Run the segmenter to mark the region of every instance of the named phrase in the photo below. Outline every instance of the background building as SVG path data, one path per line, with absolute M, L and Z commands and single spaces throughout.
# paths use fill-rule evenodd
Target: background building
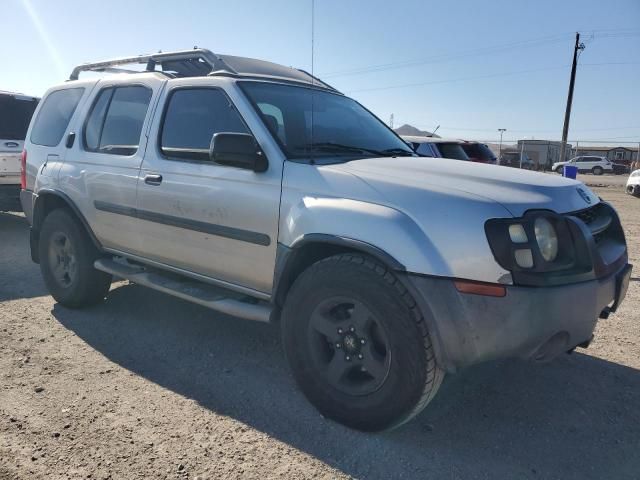
M 532 168 L 536 170 L 550 170 L 553 163 L 560 161 L 560 148 L 563 143 L 559 141 L 541 140 L 518 140 L 517 148 L 518 152 L 522 150 L 532 163 Z M 566 144 L 566 154 L 567 158 L 571 158 L 572 144 Z

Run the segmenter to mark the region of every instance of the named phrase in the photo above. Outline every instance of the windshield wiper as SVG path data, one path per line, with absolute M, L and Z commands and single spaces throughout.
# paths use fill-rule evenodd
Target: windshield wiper
M 413 156 L 414 152 L 400 148 L 390 148 L 388 149 L 383 150 L 380 152 L 387 154 L 402 154 L 402 156 Z
M 355 146 L 331 142 L 319 142 L 308 145 L 313 148 L 325 149 L 333 151 L 358 152 L 363 153 L 367 153 L 379 156 L 387 156 L 384 152 L 378 150 Z
M 329 149 L 335 151 L 358 152 L 363 152 L 378 156 L 387 156 L 397 154 L 401 154 L 412 155 L 412 152 L 399 148 L 391 148 L 383 150 L 379 150 L 362 147 L 330 142 L 317 142 L 310 145 L 313 148 Z

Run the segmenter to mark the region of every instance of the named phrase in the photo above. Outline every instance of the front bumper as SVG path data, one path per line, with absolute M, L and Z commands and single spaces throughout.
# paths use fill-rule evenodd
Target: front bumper
M 506 297 L 494 297 L 460 293 L 456 288 L 452 279 L 422 276 L 410 274 L 406 275 L 406 282 L 420 305 L 430 328 L 439 363 L 446 371 L 453 372 L 460 368 L 490 360 L 518 357 L 527 359 L 548 360 L 579 345 L 588 343 L 592 337 L 598 318 L 615 309 L 626 293 L 625 279 L 628 283 L 631 265 L 626 264 L 618 271 L 604 278 L 567 285 L 544 287 L 530 287 L 508 286 Z

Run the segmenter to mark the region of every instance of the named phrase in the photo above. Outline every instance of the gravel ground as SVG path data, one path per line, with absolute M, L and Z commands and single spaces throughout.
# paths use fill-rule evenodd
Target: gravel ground
M 640 275 L 635 271 L 626 302 L 617 314 L 599 324 L 593 346 L 544 365 L 514 361 L 485 364 L 448 377 L 433 403 L 417 418 L 397 431 L 384 434 L 361 434 L 322 419 L 297 390 L 284 363 L 277 330 L 272 326 L 237 320 L 125 282 L 115 283 L 105 304 L 78 312 L 58 306 L 46 293 L 38 268 L 28 257 L 28 225 L 22 216 L 0 213 L 0 475 L 0 479 L 271 478 L 312 478 L 563 479 L 640 478 Z M 632 262 L 640 266 L 640 200 L 625 195 L 615 183 L 595 190 L 619 209 L 628 237 Z

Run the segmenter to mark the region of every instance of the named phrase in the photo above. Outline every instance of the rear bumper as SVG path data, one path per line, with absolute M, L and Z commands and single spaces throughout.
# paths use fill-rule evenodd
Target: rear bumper
M 32 191 L 28 190 L 20 190 L 19 195 L 20 203 L 22 207 L 22 211 L 23 211 L 29 223 L 32 224 L 33 216 L 33 209 L 34 203 L 36 196 Z
M 527 359 L 548 360 L 581 344 L 588 343 L 592 337 L 598 318 L 613 305 L 618 295 L 619 286 L 618 281 L 632 267 L 626 263 L 621 269 L 605 278 L 573 284 L 549 287 L 506 287 L 507 294 L 503 297 L 491 297 L 457 292 L 453 280 L 407 274 L 408 282 L 430 325 L 437 356 L 441 367 L 450 372 L 468 366 L 490 360 L 518 357 Z
M 20 211 L 20 185 L 10 184 L 0 184 L 0 211 Z

